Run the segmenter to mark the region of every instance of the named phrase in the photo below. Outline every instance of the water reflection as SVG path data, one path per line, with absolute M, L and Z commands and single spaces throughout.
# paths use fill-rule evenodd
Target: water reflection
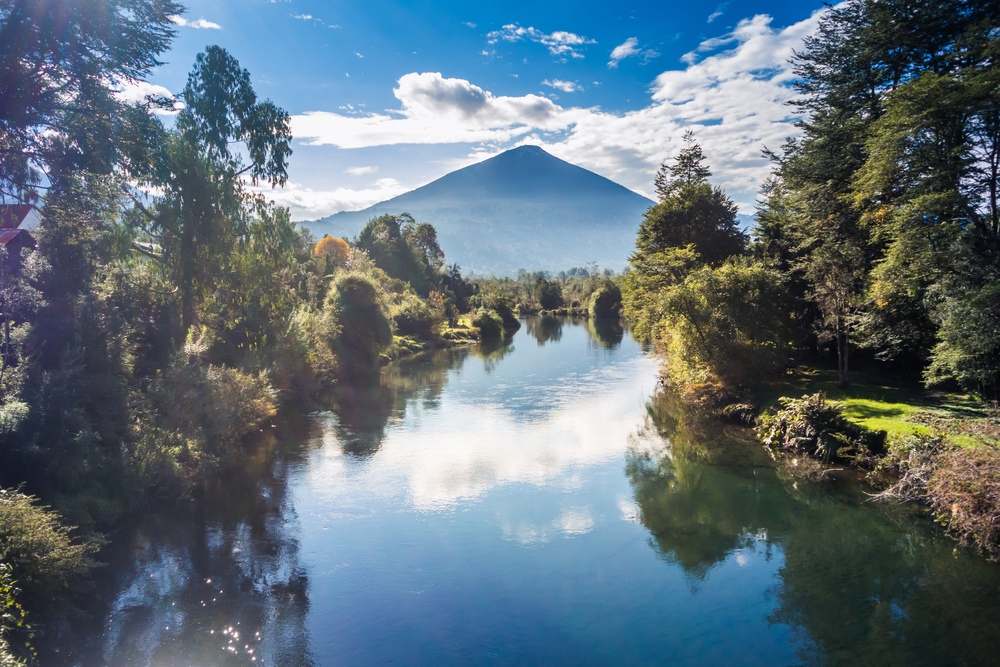
M 60 649 L 53 645 L 42 645 L 42 663 L 126 665 L 241 664 L 312 664 L 305 620 L 309 611 L 309 577 L 299 560 L 299 526 L 287 492 L 287 473 L 297 458 L 292 451 L 276 457 L 277 434 L 268 434 L 245 462 L 245 466 L 206 492 L 205 502 L 184 514 L 147 516 L 142 523 L 115 536 L 113 547 L 106 555 L 105 585 L 117 590 L 104 614 L 103 626 L 86 631 L 88 642 L 77 636 Z M 283 439 L 301 437 L 301 424 L 289 424 L 280 432 Z
M 557 342 L 562 338 L 563 318 L 549 315 L 539 315 L 541 316 L 527 318 L 525 322 L 528 332 L 537 342 L 540 346 L 550 341 Z
M 586 320 L 588 329 L 596 343 L 608 349 L 613 349 L 620 345 L 624 336 L 624 330 L 622 324 L 618 319 L 608 318 L 590 318 Z
M 775 607 L 769 618 L 772 623 L 792 626 L 800 633 L 802 662 L 894 664 L 984 664 L 1000 650 L 1000 618 L 997 611 L 998 573 L 994 566 L 952 546 L 924 522 L 871 507 L 856 490 L 846 489 L 842 493 L 785 480 L 756 455 L 757 449 L 739 437 L 690 416 L 666 393 L 651 401 L 647 421 L 631 442 L 626 467 L 642 523 L 649 531 L 657 551 L 697 581 L 711 576 L 713 568 L 730 561 L 745 567 L 748 557 L 780 560 Z
M 377 383 L 357 383 L 328 398 L 327 410 L 276 430 L 193 511 L 149 518 L 117 538 L 103 586 L 105 605 L 93 613 L 101 621 L 80 653 L 55 655 L 44 663 L 157 665 L 272 664 L 682 664 L 986 664 L 1000 649 L 999 570 L 953 548 L 926 524 L 873 507 L 850 490 L 837 494 L 782 478 L 744 432 L 695 420 L 665 393 L 653 398 L 657 364 L 624 332 L 592 322 L 561 321 L 559 328 L 530 319 L 513 339 L 491 349 L 472 347 L 422 355 L 388 366 Z

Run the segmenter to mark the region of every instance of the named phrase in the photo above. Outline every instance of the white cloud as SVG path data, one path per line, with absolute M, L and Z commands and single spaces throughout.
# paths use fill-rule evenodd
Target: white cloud
M 345 170 L 345 173 L 352 176 L 360 176 L 373 174 L 378 171 L 378 166 L 366 165 L 364 166 L 358 166 L 349 168 Z
M 707 18 L 707 23 L 712 23 L 723 15 L 728 7 L 729 2 L 724 2 L 719 5 L 716 8 Z
M 297 20 L 308 21 L 316 20 L 314 16 L 310 14 L 306 13 L 300 13 L 298 14 L 291 14 L 292 18 Z
M 174 115 L 184 107 L 184 103 L 177 99 L 171 91 L 164 86 L 140 80 L 123 80 L 117 84 L 116 98 L 131 104 L 148 104 L 152 98 L 164 98 L 173 101 L 173 107 L 169 109 L 153 106 L 152 112 L 159 115 Z
M 583 88 L 576 82 L 557 79 L 544 79 L 542 84 L 565 93 L 579 92 Z
M 571 120 L 563 108 L 543 96 L 531 94 L 517 97 L 497 96 L 463 79 L 443 77 L 439 72 L 409 73 L 399 79 L 394 94 L 401 104 L 401 109 L 386 112 L 352 116 L 324 111 L 313 111 L 291 117 L 293 134 L 315 145 L 331 145 L 346 148 L 399 144 L 426 144 L 507 141 L 524 134 L 535 128 L 555 130 L 565 128 Z
M 464 20 L 463 25 L 470 29 L 474 29 L 478 26 L 475 22 L 471 21 L 465 21 Z
M 201 18 L 191 20 L 179 15 L 173 15 L 168 18 L 171 22 L 180 27 L 185 27 L 193 29 L 201 29 L 220 30 L 223 28 L 220 24 Z
M 354 54 L 358 59 L 362 59 L 365 57 L 364 54 L 359 51 L 355 51 Z
M 342 187 L 329 190 L 318 190 L 290 181 L 282 188 L 257 187 L 256 190 L 278 205 L 288 207 L 293 220 L 316 219 L 344 210 L 358 210 L 403 193 L 412 188 L 405 187 L 393 178 L 380 178 L 369 186 L 355 189 Z
M 760 184 L 772 167 L 761 154 L 762 146 L 778 147 L 789 137 L 798 133 L 789 102 L 795 95 L 789 84 L 794 76 L 787 60 L 817 24 L 822 10 L 801 21 L 781 29 L 773 27 L 770 16 L 760 15 L 740 21 L 730 33 L 704 40 L 677 69 L 666 70 L 655 78 L 647 105 L 628 112 L 608 112 L 596 107 L 564 107 L 540 95 L 498 96 L 464 79 L 448 78 L 439 73 L 409 73 L 400 78 L 394 91 L 400 108 L 378 113 L 350 115 L 316 110 L 292 117 L 294 136 L 311 143 L 353 148 L 399 144 L 474 144 L 467 160 L 482 159 L 514 145 L 534 142 L 559 157 L 593 170 L 640 192 L 650 193 L 656 165 L 679 149 L 684 132 L 691 128 L 704 149 L 714 173 L 713 181 L 727 189 L 745 212 L 751 211 Z
M 629 37 L 625 41 L 614 48 L 610 54 L 608 63 L 608 67 L 613 68 L 617 68 L 620 62 L 625 59 L 636 56 L 640 56 L 644 62 L 648 61 L 659 56 L 659 54 L 656 50 L 648 48 L 644 49 L 640 49 L 638 45 L 638 39 L 635 37 Z
M 566 56 L 579 59 L 584 57 L 580 47 L 589 44 L 597 43 L 594 39 L 566 31 L 557 31 L 546 33 L 532 26 L 525 27 L 515 23 L 503 25 L 499 30 L 490 31 L 487 35 L 487 39 L 490 44 L 495 44 L 500 41 L 510 42 L 529 41 L 545 45 L 551 54 L 565 57 Z
M 685 129 L 693 129 L 707 156 L 714 173 L 713 181 L 727 189 L 745 213 L 751 211 L 759 186 L 772 167 L 761 154 L 762 146 L 779 147 L 787 137 L 798 134 L 789 101 L 796 95 L 789 85 L 793 75 L 788 59 L 817 24 L 822 9 L 806 19 L 782 29 L 773 28 L 769 16 L 757 16 L 740 22 L 731 34 L 707 41 L 684 68 L 662 72 L 653 83 L 651 104 L 641 109 L 619 114 L 592 109 L 578 116 L 566 136 L 540 144 L 555 155 L 599 172 L 641 192 L 651 193 L 652 175 L 658 163 L 678 150 Z

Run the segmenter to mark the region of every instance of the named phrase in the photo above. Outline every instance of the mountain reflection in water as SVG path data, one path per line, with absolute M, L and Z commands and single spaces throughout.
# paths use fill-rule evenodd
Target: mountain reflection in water
M 53 663 L 100 664 L 518 664 L 988 664 L 1000 650 L 1000 569 L 958 550 L 923 520 L 872 505 L 853 489 L 817 488 L 784 478 L 743 431 L 698 422 L 656 388 L 656 363 L 619 326 L 585 320 L 530 318 L 513 340 L 489 350 L 468 348 L 445 350 L 398 362 L 384 369 L 380 382 L 339 388 L 324 412 L 290 418 L 249 450 L 251 454 L 190 510 L 148 518 L 118 535 L 108 551 L 92 629 L 83 618 L 72 621 L 94 640 L 48 648 Z

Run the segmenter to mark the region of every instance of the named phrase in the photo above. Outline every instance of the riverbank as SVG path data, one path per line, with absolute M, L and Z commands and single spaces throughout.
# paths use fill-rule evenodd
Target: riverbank
M 930 390 L 885 380 L 874 374 L 857 373 L 848 387 L 838 386 L 835 371 L 803 367 L 794 370 L 778 381 L 761 387 L 752 399 L 760 414 L 775 409 L 781 397 L 796 398 L 819 392 L 841 406 L 845 418 L 861 427 L 876 431 L 885 431 L 889 441 L 910 436 L 925 436 L 938 437 L 961 448 L 1000 447 L 1000 414 L 983 401 L 968 394 Z
M 972 395 L 924 389 L 859 372 L 848 387 L 838 385 L 834 371 L 803 367 L 789 371 L 778 381 L 762 384 L 738 399 L 720 391 L 685 389 L 687 403 L 716 418 L 751 426 L 757 440 L 788 473 L 815 480 L 857 479 L 866 485 L 874 500 L 919 505 L 956 540 L 970 546 L 992 560 L 1000 560 L 1000 412 Z

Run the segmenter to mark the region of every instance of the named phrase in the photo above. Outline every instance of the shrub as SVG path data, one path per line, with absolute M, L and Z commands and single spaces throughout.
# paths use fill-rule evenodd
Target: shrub
M 992 559 L 1000 559 L 1000 450 L 989 447 L 963 449 L 950 445 L 940 438 L 915 434 L 894 443 L 878 472 L 890 475 L 893 481 L 876 497 L 886 500 L 921 503 L 929 507 L 936 521 L 961 542 L 975 546 Z
M 993 558 L 1000 558 L 1000 452 L 992 448 L 982 447 L 971 450 L 949 449 L 938 458 L 936 469 L 928 481 L 927 490 L 930 506 L 936 520 L 961 541 L 978 547 Z
M 339 371 L 349 374 L 360 371 L 369 371 L 378 367 L 379 355 L 392 343 L 392 331 L 379 290 L 367 275 L 356 273 L 348 273 L 338 276 L 331 287 L 324 304 L 325 311 L 337 325 L 339 330 L 334 342 L 334 349 L 338 358 Z
M 6 563 L 0 563 L 0 667 L 23 667 L 26 663 L 15 656 L 10 645 L 9 636 L 11 632 L 26 629 L 26 613 L 16 598 L 19 593 L 13 577 L 12 567 Z
M 500 315 L 492 310 L 481 308 L 476 313 L 471 323 L 480 331 L 480 340 L 483 342 L 494 342 L 500 340 L 504 334 L 504 328 L 503 321 Z
M 549 310 L 557 308 L 563 305 L 563 297 L 562 290 L 559 283 L 542 278 L 539 278 L 536 282 L 534 289 L 534 297 L 543 310 Z
M 589 303 L 589 312 L 591 317 L 605 319 L 618 318 L 622 307 L 622 293 L 618 286 L 612 281 L 607 281 L 592 293 Z
M 66 593 L 79 578 L 87 573 L 95 564 L 92 557 L 98 545 L 94 543 L 76 541 L 72 528 L 65 526 L 57 513 L 48 507 L 39 504 L 35 497 L 13 490 L 0 489 L 0 561 L 9 565 L 26 597 L 34 599 Z
M 183 350 L 163 373 L 150 384 L 148 395 L 152 416 L 142 422 L 145 428 L 155 423 L 154 433 L 138 435 L 138 453 L 154 461 L 153 450 L 176 452 L 183 464 L 212 467 L 235 454 L 234 449 L 243 438 L 277 413 L 277 394 L 264 374 L 249 374 L 237 369 L 214 365 L 203 360 L 210 345 L 207 333 L 203 331 L 191 334 Z
M 703 266 L 690 272 L 682 283 L 667 287 L 660 298 L 662 320 L 657 330 L 660 342 L 667 354 L 668 372 L 677 384 L 694 381 L 717 381 L 729 388 L 740 388 L 774 375 L 787 366 L 792 353 L 790 326 L 783 279 L 780 274 L 760 263 L 734 258 L 718 267 Z
M 762 417 L 756 431 L 760 439 L 766 446 L 790 452 L 803 453 L 828 462 L 832 460 L 851 461 L 857 464 L 870 464 L 872 455 L 884 452 L 886 433 L 883 431 L 872 431 L 852 423 L 845 418 L 839 405 L 827 401 L 821 392 L 796 399 L 784 397 L 780 400 L 781 408 L 774 413 Z
M 327 312 L 303 304 L 297 307 L 290 318 L 286 335 L 279 339 L 275 352 L 271 376 L 277 388 L 283 391 L 292 390 L 297 396 L 306 396 L 316 389 L 332 382 L 336 368 L 336 358 L 333 346 L 339 331 L 337 324 Z
M 415 293 L 409 291 L 403 293 L 389 308 L 395 331 L 402 335 L 426 339 L 432 338 L 434 328 L 441 322 L 441 318 L 428 303 L 418 297 Z

